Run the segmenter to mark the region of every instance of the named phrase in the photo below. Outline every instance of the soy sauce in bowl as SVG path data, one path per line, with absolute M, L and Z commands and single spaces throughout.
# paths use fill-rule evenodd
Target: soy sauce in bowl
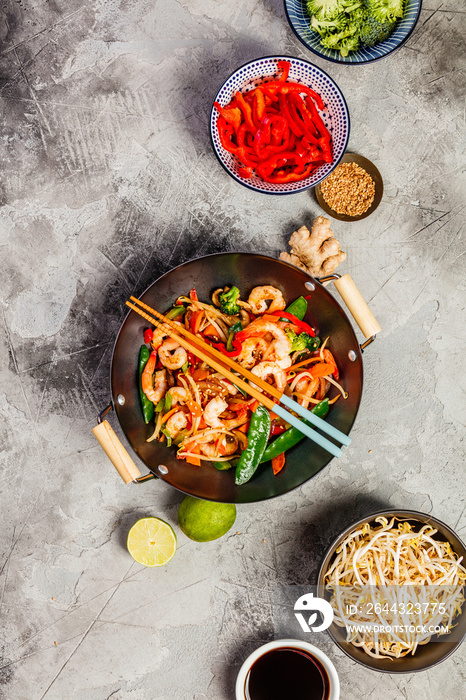
M 326 670 L 320 661 L 310 653 L 296 648 L 284 647 L 271 650 L 265 653 L 254 662 L 246 676 L 244 692 L 247 700 L 328 700 L 330 687 L 329 677 Z

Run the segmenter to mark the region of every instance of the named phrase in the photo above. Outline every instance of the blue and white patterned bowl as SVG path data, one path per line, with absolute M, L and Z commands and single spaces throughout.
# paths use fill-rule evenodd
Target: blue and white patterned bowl
M 418 21 L 422 5 L 422 0 L 407 0 L 405 14 L 390 37 L 371 48 L 362 48 L 357 51 L 350 52 L 347 57 L 342 57 L 339 51 L 325 48 L 320 44 L 320 36 L 310 29 L 310 18 L 306 8 L 306 0 L 284 0 L 286 15 L 291 27 L 298 38 L 310 51 L 323 58 L 337 63 L 358 64 L 377 61 L 391 54 L 401 47 L 411 35 Z
M 321 96 L 326 108 L 320 115 L 332 137 L 334 163 L 321 165 L 302 181 L 283 184 L 268 183 L 256 176 L 248 179 L 242 177 L 237 173 L 241 165 L 232 154 L 224 149 L 218 135 L 217 125 L 218 113 L 215 107 L 212 108 L 210 119 L 210 133 L 214 151 L 225 170 L 239 183 L 257 192 L 280 195 L 301 192 L 315 186 L 329 175 L 343 157 L 348 143 L 350 128 L 349 112 L 343 95 L 337 85 L 324 71 L 307 61 L 287 56 L 267 56 L 247 63 L 232 74 L 222 86 L 216 96 L 215 101 L 226 107 L 237 91 L 246 92 L 257 87 L 265 80 L 269 80 L 278 75 L 277 63 L 281 60 L 290 62 L 289 81 L 303 83 L 315 91 Z

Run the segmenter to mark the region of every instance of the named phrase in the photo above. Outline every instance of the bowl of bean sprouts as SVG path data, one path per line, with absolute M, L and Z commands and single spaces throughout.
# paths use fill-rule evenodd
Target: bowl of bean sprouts
M 319 594 L 330 602 L 334 613 L 333 622 L 328 631 L 332 639 L 350 658 L 371 669 L 391 673 L 410 673 L 427 669 L 446 659 L 458 648 L 466 635 L 465 593 L 466 575 L 466 549 L 463 543 L 451 528 L 441 521 L 427 514 L 405 510 L 379 512 L 362 519 L 348 527 L 332 544 L 326 552 L 318 577 Z

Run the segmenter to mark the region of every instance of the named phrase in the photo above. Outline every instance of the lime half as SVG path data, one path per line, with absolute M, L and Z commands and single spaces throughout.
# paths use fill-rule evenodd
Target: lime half
M 128 551 L 136 562 L 149 567 L 163 566 L 171 560 L 176 552 L 177 542 L 175 533 L 170 525 L 158 518 L 154 517 L 146 517 L 138 520 L 131 528 L 128 534 L 127 543 Z

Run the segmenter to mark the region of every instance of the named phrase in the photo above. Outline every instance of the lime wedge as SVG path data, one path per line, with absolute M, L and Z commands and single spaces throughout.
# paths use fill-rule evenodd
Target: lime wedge
M 171 526 L 159 518 L 153 517 L 139 519 L 132 527 L 128 533 L 127 546 L 129 552 L 135 561 L 145 566 L 151 567 L 162 566 L 169 562 L 173 557 L 176 551 L 177 543 L 176 536 Z

